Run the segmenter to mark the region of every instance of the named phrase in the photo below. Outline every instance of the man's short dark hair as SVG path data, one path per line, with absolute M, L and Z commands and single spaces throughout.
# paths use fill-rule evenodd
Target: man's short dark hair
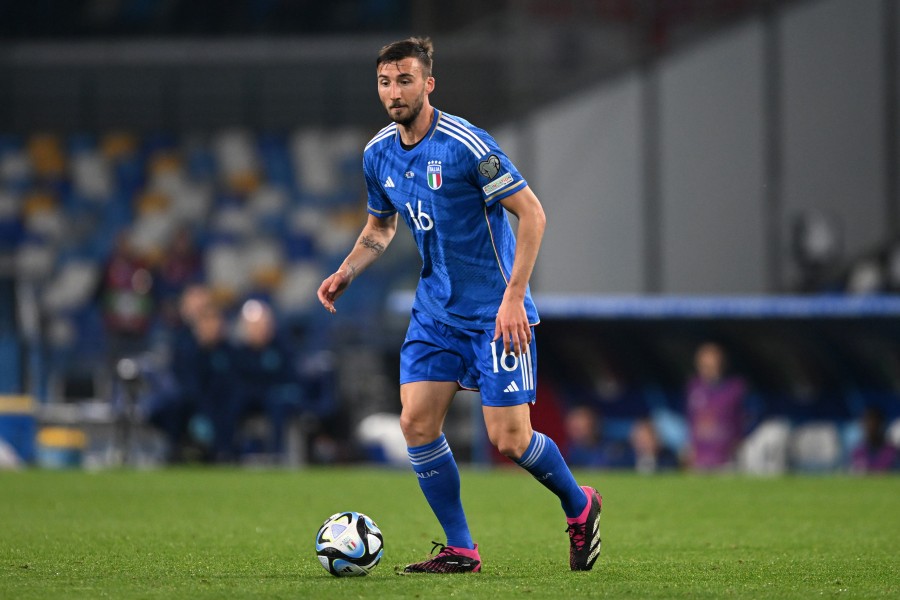
M 423 76 L 427 78 L 431 76 L 432 71 L 433 53 L 433 43 L 429 37 L 411 37 L 404 40 L 396 41 L 384 46 L 379 53 L 376 64 L 376 70 L 384 63 L 396 63 L 407 58 L 417 58 L 423 68 Z

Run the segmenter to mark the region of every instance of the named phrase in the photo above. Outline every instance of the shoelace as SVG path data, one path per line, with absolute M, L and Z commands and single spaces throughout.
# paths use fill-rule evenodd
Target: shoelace
M 586 534 L 585 536 L 586 529 L 584 524 L 578 524 L 574 523 L 567 526 L 566 531 L 570 536 L 571 541 L 577 550 L 581 550 L 584 546 L 586 542 Z
M 431 541 L 434 545 L 429 553 L 435 557 L 439 556 L 443 554 L 451 554 L 456 555 L 457 553 L 451 548 L 441 543 L 436 541 Z M 441 549 L 436 555 L 435 552 L 439 548 Z

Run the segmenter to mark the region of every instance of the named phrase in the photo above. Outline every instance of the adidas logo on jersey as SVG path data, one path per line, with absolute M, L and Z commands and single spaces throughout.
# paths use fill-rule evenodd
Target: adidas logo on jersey
M 504 393 L 513 392 L 519 391 L 520 388 L 518 386 L 515 381 L 513 381 L 504 389 Z
M 393 188 L 396 186 L 395 185 L 391 177 L 389 176 L 386 180 L 384 184 L 385 189 L 386 188 Z

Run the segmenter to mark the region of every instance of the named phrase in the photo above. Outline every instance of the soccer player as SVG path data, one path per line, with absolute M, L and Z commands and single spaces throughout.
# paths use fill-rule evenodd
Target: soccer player
M 393 122 L 378 132 L 364 148 L 364 169 L 368 194 L 368 219 L 354 247 L 336 272 L 325 279 L 318 290 L 319 301 L 334 314 L 336 301 L 358 275 L 384 253 L 394 235 L 401 216 L 413 234 L 423 262 L 406 337 L 401 349 L 401 428 L 408 447 L 408 455 L 426 499 L 445 532 L 447 544 L 435 544 L 440 553 L 405 568 L 404 573 L 460 573 L 481 571 L 481 558 L 470 532 L 460 498 L 459 470 L 441 428 L 451 402 L 459 389 L 479 389 L 488 437 L 501 453 L 516 462 L 559 497 L 569 525 L 571 570 L 590 570 L 600 553 L 599 516 L 602 498 L 593 487 L 579 486 L 552 439 L 532 429 L 529 404 L 535 402 L 536 348 L 533 329 L 539 320 L 528 286 L 545 227 L 545 216 L 538 198 L 492 137 L 465 120 L 431 107 L 429 96 L 436 84 L 432 72 L 433 47 L 430 39 L 414 37 L 382 47 L 376 62 L 378 96 Z M 513 232 L 504 209 L 518 217 L 517 238 Z

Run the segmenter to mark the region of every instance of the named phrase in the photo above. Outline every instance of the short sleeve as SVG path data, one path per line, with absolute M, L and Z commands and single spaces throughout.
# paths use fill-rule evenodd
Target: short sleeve
M 483 201 L 489 206 L 525 188 L 527 183 L 515 166 L 491 136 L 485 132 L 479 131 L 479 138 L 487 150 L 473 162 L 473 177 L 482 194 Z
M 369 156 L 367 153 L 364 157 L 363 166 L 367 190 L 367 212 L 377 217 L 387 217 L 397 212 L 391 203 L 380 182 L 374 172 L 374 169 L 370 163 Z

